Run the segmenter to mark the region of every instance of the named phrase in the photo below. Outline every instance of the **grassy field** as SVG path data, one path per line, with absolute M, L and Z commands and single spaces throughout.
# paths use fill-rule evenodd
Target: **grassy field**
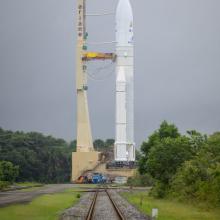
M 62 212 L 64 210 L 70 207 L 76 203 L 79 199 L 77 196 L 79 193 L 72 190 L 67 190 L 66 192 L 49 195 L 44 195 L 39 197 L 35 199 L 30 203 L 28 204 L 18 205 L 14 205 L 3 208 L 0 208 L 0 219 L 3 220 L 57 220 Z
M 23 182 L 21 183 L 16 183 L 17 186 L 22 187 L 28 187 L 20 190 L 22 191 L 28 192 L 31 191 L 35 191 L 39 189 L 44 186 L 44 184 L 32 182 Z
M 43 184 L 34 182 L 22 182 L 14 184 L 21 187 L 32 187 L 41 186 L 39 185 L 43 186 Z
M 127 193 L 122 193 L 122 196 L 144 213 L 150 215 L 151 213 L 152 208 L 158 208 L 159 210 L 159 215 L 158 220 L 219 220 L 220 218 L 220 210 L 205 210 L 201 208 L 198 208 L 194 206 L 189 204 L 185 204 L 167 200 L 158 199 L 154 199 L 148 196 L 147 193 L 129 193 L 125 192 Z M 141 203 L 141 197 L 142 199 L 142 206 Z

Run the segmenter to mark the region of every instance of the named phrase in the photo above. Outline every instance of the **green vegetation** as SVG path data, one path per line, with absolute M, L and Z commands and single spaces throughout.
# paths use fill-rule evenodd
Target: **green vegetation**
M 0 208 L 0 219 L 9 220 L 54 220 L 59 219 L 59 215 L 63 212 L 62 211 L 74 205 L 79 199 L 80 195 L 78 192 L 73 192 L 75 191 L 68 190 L 63 193 L 59 193 L 51 195 L 47 195 L 41 196 L 33 200 L 31 203 L 23 205 L 13 205 L 8 207 L 2 208 Z
M 133 177 L 129 177 L 127 183 L 128 186 L 142 187 L 147 186 L 152 186 L 154 184 L 154 180 L 150 175 L 146 173 L 146 174 L 141 175 L 138 173 Z
M 177 172 L 173 178 L 170 184 L 170 193 L 173 197 L 177 197 L 183 200 L 187 199 L 193 200 L 197 200 L 207 202 L 209 206 L 211 205 L 220 206 L 220 133 L 216 133 L 208 138 L 207 142 L 194 158 L 184 163 Z
M 31 192 L 39 190 L 39 189 L 43 187 L 41 186 L 35 186 L 37 187 L 32 187 L 28 188 L 20 189 L 21 192 Z
M 71 159 L 71 155 L 72 149 L 64 140 L 60 139 L 56 139 L 51 136 L 45 136 L 39 133 L 33 132 L 28 133 L 7 131 L 0 129 L 0 161 L 3 160 L 12 162 L 14 165 L 19 166 L 19 175 L 16 180 L 20 182 L 28 181 L 33 182 L 57 183 L 69 181 L 70 177 Z
M 64 140 L 55 138 L 51 136 L 46 136 L 40 133 L 34 132 L 25 133 L 20 131 L 15 132 L 4 130 L 0 128 L 0 161 L 8 161 L 17 167 L 19 167 L 19 174 L 15 181 L 20 182 L 24 182 L 29 181 L 29 182 L 52 183 L 62 183 L 70 181 L 71 167 L 71 158 L 72 152 L 76 151 L 76 142 L 75 140 L 68 143 Z M 94 141 L 95 147 L 101 151 L 110 148 L 115 141 L 111 139 L 107 139 L 106 141 L 98 140 Z M 101 145 L 96 145 L 101 142 L 105 144 Z M 5 184 L 5 182 L 1 182 L 0 186 Z M 1 170 L 0 175 L 1 177 Z
M 11 162 L 5 161 L 0 161 L 0 190 L 1 190 L 8 187 L 8 185 L 12 184 L 15 180 L 19 173 L 19 168 L 18 166 L 14 166 Z
M 13 185 L 20 187 L 25 187 L 22 189 L 20 189 L 21 191 L 26 192 L 35 191 L 44 186 L 44 184 L 33 182 L 20 182 Z
M 140 193 L 132 193 L 128 192 L 130 193 L 122 193 L 122 197 L 123 195 L 128 201 L 134 205 L 145 214 L 150 215 L 153 208 L 158 208 L 159 210 L 159 215 L 158 220 L 219 220 L 220 212 L 220 210 L 214 209 L 206 210 L 208 209 L 200 208 L 196 207 L 189 203 L 187 204 L 180 203 L 175 201 L 171 201 L 166 199 L 156 199 L 149 196 L 148 197 L 148 193 L 144 192 Z
M 164 120 L 159 129 L 155 131 L 141 147 L 142 155 L 139 161 L 139 170 L 141 177 L 149 175 L 155 180 L 150 194 L 156 198 L 177 198 L 182 201 L 201 202 L 206 202 L 208 206 L 220 207 L 220 132 L 207 137 L 207 135 L 203 135 L 196 131 L 187 131 L 187 135 L 181 135 L 175 125 L 169 124 Z
M 20 182 L 15 184 L 18 186 L 23 187 L 33 187 L 44 186 L 42 184 L 35 182 Z
M 94 146 L 95 150 L 99 151 L 103 151 L 102 152 L 107 150 L 111 150 L 111 149 L 113 150 L 114 143 L 114 139 L 107 139 L 106 141 L 100 140 L 102 139 L 98 139 L 96 140 L 95 140 L 93 144 L 94 144 Z

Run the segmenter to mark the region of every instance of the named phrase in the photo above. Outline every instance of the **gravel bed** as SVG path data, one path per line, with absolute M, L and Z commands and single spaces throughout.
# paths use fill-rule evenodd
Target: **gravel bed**
M 93 220 L 120 220 L 117 213 L 114 208 L 114 207 L 111 202 L 106 192 L 99 192 L 96 202 L 95 210 L 94 211 Z
M 89 192 L 85 194 L 84 194 L 80 200 L 78 204 L 77 204 L 73 207 L 66 210 L 63 213 L 60 217 L 60 220 L 85 220 L 89 209 L 91 204 L 94 197 L 94 192 Z M 110 194 L 111 197 L 114 201 L 125 218 L 127 220 L 151 220 L 151 218 L 143 214 L 139 211 L 132 205 L 118 194 L 117 190 L 108 190 Z M 94 220 L 118 220 L 117 214 L 116 214 L 112 205 L 106 193 L 104 192 L 99 192 L 97 199 L 95 208 L 94 213 Z
M 119 195 L 115 190 L 111 190 L 109 191 L 112 198 L 126 219 L 127 220 L 151 220 L 152 218 L 143 214 L 139 211 L 132 205 L 126 200 Z
M 91 204 L 94 197 L 94 192 L 91 192 L 84 194 L 81 198 L 79 202 L 75 206 L 64 211 L 62 215 L 60 216 L 60 220 L 85 220 L 89 209 Z

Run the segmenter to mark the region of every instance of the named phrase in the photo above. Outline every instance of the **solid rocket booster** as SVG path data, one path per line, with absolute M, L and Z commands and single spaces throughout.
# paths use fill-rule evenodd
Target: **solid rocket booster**
M 129 0 L 120 0 L 117 7 L 116 16 L 116 53 L 117 57 L 116 72 L 116 130 L 115 153 L 115 161 L 135 161 L 135 155 L 134 132 L 134 97 L 133 93 L 134 87 L 133 77 L 134 69 L 134 53 L 133 30 L 133 17 L 132 8 Z

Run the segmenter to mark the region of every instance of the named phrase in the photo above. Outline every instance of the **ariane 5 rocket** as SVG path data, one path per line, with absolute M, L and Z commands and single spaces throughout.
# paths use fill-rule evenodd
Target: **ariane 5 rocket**
M 133 78 L 134 70 L 134 56 L 133 21 L 133 17 L 132 8 L 129 0 L 119 0 L 116 13 L 116 53 L 117 57 L 116 66 L 116 127 L 115 150 L 114 154 L 115 156 L 115 161 L 135 161 L 135 154 L 134 131 L 134 82 Z

